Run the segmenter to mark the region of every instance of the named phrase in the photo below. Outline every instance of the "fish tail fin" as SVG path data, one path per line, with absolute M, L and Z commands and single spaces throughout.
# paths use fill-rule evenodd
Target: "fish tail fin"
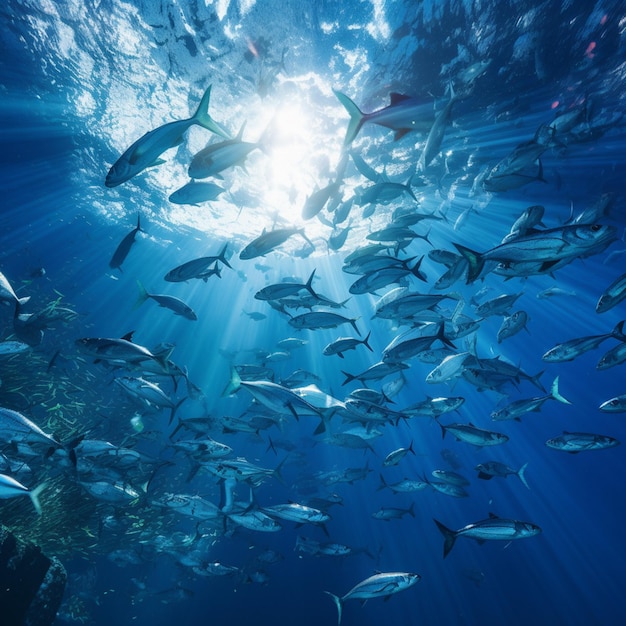
M 276 467 L 273 471 L 273 475 L 282 485 L 287 486 L 287 484 L 282 474 L 282 468 L 285 463 L 289 457 L 287 454 L 283 459 Z
M 370 330 L 367 335 L 362 341 L 361 343 L 369 350 L 373 352 L 373 350 L 368 341 L 371 335 L 371 330 Z
M 42 510 L 41 505 L 39 501 L 39 495 L 44 489 L 48 483 L 44 482 L 28 492 L 30 498 L 37 513 L 40 515 L 42 514 Z
M 445 332 L 445 326 L 444 322 L 441 322 L 436 337 L 438 339 L 445 345 L 454 349 L 457 349 L 454 343 L 446 337 Z
M 610 334 L 616 338 L 620 340 L 626 340 L 626 337 L 623 330 L 624 324 L 626 320 L 623 320 L 617 323 L 617 324 L 611 332 Z M 625 233 L 626 235 L 626 230 Z
M 140 213 L 138 213 L 137 220 L 137 225 L 135 230 L 137 231 L 146 232 L 141 228 L 140 219 Z
M 181 400 L 172 407 L 170 417 L 168 424 L 169 426 L 172 423 L 176 413 L 178 409 L 187 398 L 183 397 Z
M 356 376 L 354 376 L 342 370 L 342 374 L 346 377 L 346 380 L 342 383 L 342 387 L 343 386 L 353 381 L 354 380 L 356 380 Z
M 315 275 L 316 269 L 314 269 L 311 274 L 305 285 L 305 287 L 313 297 L 317 299 L 318 295 L 314 290 L 312 286 L 312 282 Z
M 347 96 L 339 91 L 333 90 L 334 93 L 350 115 L 350 120 L 344 141 L 344 146 L 350 145 L 357 135 L 365 120 L 365 116 L 354 102 Z
M 408 448 L 408 452 L 413 453 L 411 454 L 416 455 L 415 451 L 413 447 L 413 441 L 412 439 Z
M 571 402 L 562 396 L 559 391 L 558 386 L 559 378 L 560 377 L 556 376 L 552 384 L 551 391 L 551 397 L 554 399 L 566 404 L 571 404 Z
M 466 247 L 459 244 L 454 243 L 454 245 L 462 256 L 467 260 L 468 264 L 467 285 L 475 281 L 479 276 L 483 270 L 485 261 L 481 254 Z
M 269 441 L 266 451 L 267 453 L 270 449 L 275 453 L 273 454 L 277 455 L 277 453 L 273 442 L 271 438 L 272 437 L 268 437 Z
M 543 385 L 540 381 L 541 376 L 544 374 L 545 370 L 542 370 L 534 376 L 531 376 L 529 379 L 530 382 L 545 393 L 546 391 L 545 387 Z
M 530 490 L 530 488 L 526 480 L 525 475 L 525 471 L 527 467 L 528 463 L 526 463 L 518 470 L 517 475 L 525 486 Z
M 407 513 L 413 517 L 415 517 L 415 512 L 414 510 L 415 502 L 413 501 L 410 506 Z
M 380 479 L 380 483 L 378 487 L 377 486 L 377 491 L 379 491 L 387 487 L 388 487 L 388 485 L 385 480 L 383 475 L 381 474 L 379 474 Z
M 425 282 L 426 282 L 426 278 L 423 272 L 421 272 L 420 267 L 422 262 L 425 256 L 421 256 L 415 264 L 410 270 L 411 274 L 416 277 L 416 278 Z
M 133 307 L 133 311 L 134 310 L 140 307 L 150 296 L 149 294 L 143 285 L 140 280 L 136 280 L 139 290 L 139 294 L 137 299 Z
M 444 537 L 444 544 L 443 553 L 444 559 L 452 549 L 456 540 L 456 533 L 437 520 L 433 518 L 433 520 Z
M 222 393 L 222 397 L 231 395 L 238 391 L 241 385 L 241 379 L 236 369 L 237 368 L 232 367 L 230 380 L 226 387 Z
M 220 262 L 229 268 L 232 269 L 232 267 L 226 259 L 225 256 L 227 249 L 228 243 L 225 243 L 217 258 Z
M 307 243 L 314 249 L 315 249 L 315 245 L 313 243 L 306 235 L 304 231 L 304 229 L 300 229 L 298 232 Z
M 227 139 L 231 138 L 227 131 L 222 128 L 219 124 L 212 119 L 208 112 L 211 90 L 212 85 L 209 85 L 203 96 L 201 101 L 192 119 L 198 124 L 210 131 Z
M 359 337 L 361 336 L 361 333 L 358 328 L 356 324 L 356 323 L 359 318 L 355 318 L 350 320 L 351 325 L 352 325 Z
M 341 623 L 342 613 L 342 605 L 343 607 L 342 599 L 338 596 L 330 592 L 326 591 L 323 593 L 325 593 L 331 597 L 335 603 L 337 608 L 338 614 L 338 625 L 342 624 Z

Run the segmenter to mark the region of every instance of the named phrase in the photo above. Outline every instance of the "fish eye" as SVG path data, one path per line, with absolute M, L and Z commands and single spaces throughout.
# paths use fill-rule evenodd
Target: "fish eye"
M 592 225 L 590 230 L 593 232 L 596 232 L 601 229 L 602 226 L 599 224 L 596 224 Z

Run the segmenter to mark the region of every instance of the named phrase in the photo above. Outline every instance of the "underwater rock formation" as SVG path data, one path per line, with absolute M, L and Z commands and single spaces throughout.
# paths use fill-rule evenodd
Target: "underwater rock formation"
M 67 578 L 66 570 L 56 557 L 49 558 L 42 553 L 39 547 L 33 544 L 25 544 L 5 528 L 0 525 L 0 612 L 3 626 L 47 626 L 53 623 L 63 595 Z

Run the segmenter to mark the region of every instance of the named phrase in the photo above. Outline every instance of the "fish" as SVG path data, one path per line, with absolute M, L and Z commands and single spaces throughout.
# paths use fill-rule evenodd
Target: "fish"
M 230 381 L 221 396 L 230 396 L 242 388 L 246 389 L 259 403 L 280 414 L 292 415 L 297 419 L 303 415 L 322 417 L 322 412 L 292 390 L 273 382 L 261 380 L 253 381 L 245 381 L 241 379 L 236 369 L 232 367 Z M 324 421 L 320 426 L 323 433 Z
M 571 361 L 583 354 L 589 351 L 597 349 L 603 342 L 610 338 L 614 338 L 622 341 L 626 341 L 626 337 L 623 331 L 623 327 L 626 320 L 622 320 L 608 333 L 577 338 L 558 344 L 546 352 L 542 357 L 543 360 L 549 362 L 562 362 Z
M 455 348 L 454 344 L 445 336 L 445 329 L 444 324 L 440 324 L 437 332 L 433 335 L 422 336 L 401 340 L 405 335 L 397 337 L 383 350 L 382 359 L 384 362 L 391 361 L 404 361 L 417 355 L 421 352 L 430 349 L 433 343 L 437 340 L 450 347 Z
M 522 465 L 519 470 L 515 470 L 503 463 L 495 461 L 489 461 L 478 464 L 475 468 L 478 473 L 478 478 L 480 479 L 489 480 L 495 476 L 505 478 L 509 475 L 516 475 L 529 490 L 530 488 L 525 477 L 525 471 L 528 465 L 528 462 Z
M 30 300 L 30 296 L 19 298 L 8 280 L 4 274 L 0 271 L 0 302 L 5 302 L 14 305 L 18 307 L 25 304 Z
M 372 518 L 384 521 L 389 521 L 393 519 L 402 519 L 403 516 L 409 514 L 411 517 L 415 517 L 414 506 L 415 503 L 413 501 L 408 509 L 399 508 L 395 507 L 381 507 L 379 510 L 372 514 Z
M 169 348 L 156 354 L 145 347 L 132 341 L 133 330 L 120 338 L 100 338 L 90 337 L 77 339 L 75 343 L 82 351 L 99 361 L 105 361 L 113 363 L 122 363 L 126 365 L 136 365 L 151 361 L 157 364 L 162 372 L 167 373 L 170 368 L 168 361 L 173 348 Z
M 322 524 L 331 519 L 330 515 L 318 509 L 301 504 L 292 502 L 293 503 L 274 505 L 260 508 L 262 511 L 272 517 L 277 517 L 284 520 L 294 522 L 298 524 L 310 523 L 315 524 Z
M 304 229 L 300 228 L 291 227 L 289 228 L 282 228 L 269 231 L 264 230 L 262 234 L 243 248 L 238 257 L 243 260 L 248 260 L 262 256 L 264 256 L 284 243 L 294 235 L 299 234 L 313 249 L 315 246 L 305 234 Z
M 527 325 L 529 319 L 527 312 L 520 310 L 511 314 L 504 318 L 500 327 L 497 333 L 497 340 L 500 344 L 503 340 L 512 336 L 524 329 L 528 332 Z
M 478 316 L 482 318 L 499 315 L 508 315 L 509 310 L 515 302 L 523 293 L 522 292 L 515 294 L 502 294 L 477 306 L 475 311 Z
M 572 403 L 561 395 L 558 388 L 559 376 L 556 376 L 552 384 L 550 394 L 542 396 L 514 401 L 501 409 L 491 412 L 491 419 L 495 421 L 512 420 L 518 420 L 527 413 L 539 411 L 542 405 L 548 400 L 553 399 L 565 404 L 570 404 Z
M 504 238 L 501 243 L 505 243 L 520 236 L 523 236 L 535 229 L 536 225 L 545 226 L 542 221 L 543 216 L 545 211 L 545 207 L 541 205 L 534 205 L 527 208 L 514 223 L 509 233 Z
M 408 447 L 402 447 L 395 450 L 391 452 L 387 455 L 383 461 L 383 467 L 395 466 L 409 453 L 415 454 L 413 447 L 413 440 Z
M 196 111 L 192 117 L 167 123 L 145 134 L 132 144 L 118 159 L 110 168 L 105 179 L 105 186 L 111 188 L 119 185 L 129 180 L 147 168 L 162 163 L 159 157 L 165 151 L 182 143 L 184 134 L 192 125 L 199 125 L 216 134 L 228 138 L 228 132 L 212 119 L 208 112 L 211 90 L 211 84 L 206 90 Z
M 578 257 L 585 257 L 603 250 L 616 239 L 616 227 L 609 225 L 595 224 L 591 225 L 572 225 L 542 230 L 534 230 L 528 234 L 498 245 L 482 253 L 477 252 L 459 244 L 453 244 L 468 263 L 467 284 L 474 282 L 482 273 L 486 263 L 494 261 L 505 265 L 511 271 L 518 263 L 527 273 L 531 268 L 533 273 L 542 273 L 549 272 L 561 261 L 570 261 Z M 514 273 L 506 275 L 519 275 Z
M 109 266 L 113 269 L 118 269 L 122 271 L 121 265 L 128 255 L 132 246 L 136 239 L 137 232 L 144 232 L 141 227 L 140 220 L 140 214 L 137 215 L 137 226 L 122 239 L 109 262 Z
M 292 326 L 298 329 L 308 329 L 313 330 L 318 329 L 335 328 L 340 325 L 347 323 L 351 324 L 360 337 L 361 334 L 356 324 L 358 318 L 347 318 L 341 315 L 335 313 L 323 311 L 314 311 L 292 317 L 288 322 Z
M 0 356 L 7 356 L 11 355 L 20 354 L 30 350 L 31 346 L 29 344 L 19 341 L 4 341 L 0 342 Z
M 114 382 L 132 397 L 137 399 L 145 403 L 149 406 L 153 406 L 157 408 L 169 408 L 171 412 L 169 421 L 170 425 L 178 409 L 187 398 L 183 398 L 177 402 L 171 399 L 157 384 L 139 377 L 129 377 L 126 376 L 114 378 Z
M 427 397 L 427 399 L 409 406 L 402 411 L 409 415 L 419 415 L 424 416 L 437 417 L 445 413 L 456 410 L 465 402 L 465 398 L 461 397 L 437 397 L 435 398 Z
M 480 543 L 489 540 L 502 540 L 507 541 L 532 537 L 542 532 L 541 528 L 533 523 L 498 517 L 491 512 L 488 519 L 471 523 L 456 531 L 450 529 L 436 519 L 433 520 L 444 537 L 444 545 L 443 554 L 444 558 L 450 553 L 458 537 L 466 537 L 474 539 Z
M 308 291 L 314 298 L 318 297 L 312 286 L 312 283 L 315 276 L 315 271 L 314 269 L 305 284 L 293 282 L 282 282 L 267 286 L 256 292 L 254 296 L 255 299 L 264 301 L 273 300 L 278 300 L 295 295 L 304 290 Z
M 201 279 L 207 282 L 208 278 L 213 275 L 221 276 L 218 267 L 218 261 L 231 269 L 232 267 L 225 257 L 228 245 L 226 242 L 218 255 L 214 256 L 201 257 L 187 262 L 171 270 L 165 275 L 164 280 L 171 282 L 183 282 L 195 278 Z M 214 267 L 210 268 L 211 264 Z
M 326 356 L 337 355 L 341 358 L 344 358 L 343 353 L 349 350 L 355 349 L 359 345 L 364 345 L 368 350 L 373 351 L 373 350 L 368 342 L 371 334 L 371 330 L 363 340 L 359 339 L 347 337 L 341 337 L 326 345 L 322 352 Z
M 380 484 L 377 490 L 380 490 L 386 488 L 390 489 L 394 493 L 410 493 L 423 490 L 429 485 L 426 481 L 416 480 L 406 478 L 402 480 L 392 484 L 386 482 L 382 474 L 380 474 Z
M 313 192 L 306 200 L 302 210 L 302 219 L 307 220 L 311 219 L 317 215 L 324 207 L 330 199 L 338 193 L 340 188 L 343 183 L 339 177 L 338 179 L 324 187 Z
M 0 407 L 0 440 L 10 444 L 27 443 L 37 443 L 44 444 L 54 450 L 62 447 L 62 444 L 50 435 L 44 432 L 39 426 L 17 411 L 8 408 Z
M 262 140 L 256 143 L 246 142 L 242 140 L 245 125 L 244 121 L 236 138 L 217 143 L 211 143 L 194 155 L 188 167 L 188 176 L 193 179 L 200 179 L 210 177 L 220 177 L 221 172 L 233 166 L 239 166 L 245 169 L 245 160 L 252 151 L 263 148 Z
M 135 309 L 142 305 L 147 299 L 152 299 L 161 307 L 169 309 L 178 315 L 190 320 L 195 321 L 198 319 L 196 313 L 185 303 L 180 299 L 173 296 L 161 294 L 152 294 L 148 293 L 141 282 L 142 281 L 137 280 L 139 291 L 139 296 L 133 308 Z
M 393 374 L 405 369 L 408 369 L 409 366 L 401 362 L 385 362 L 381 361 L 376 363 L 360 373 L 353 375 L 344 371 L 341 372 L 346 378 L 342 385 L 343 386 L 355 380 L 358 380 L 363 383 L 369 380 L 379 380 Z
M 4 474 L 0 474 L 0 499 L 9 499 L 20 496 L 29 496 L 34 507 L 37 513 L 41 516 L 42 510 L 39 500 L 39 494 L 46 488 L 46 483 L 43 483 L 31 490 L 26 487 L 12 477 Z
M 440 151 L 445 132 L 450 120 L 452 107 L 459 98 L 455 93 L 451 82 L 449 88 L 450 98 L 442 110 L 437 114 L 428 134 L 426 142 L 418 161 L 417 170 L 423 172 L 430 164 Z
M 573 432 L 564 431 L 563 435 L 548 440 L 545 445 L 550 448 L 567 452 L 572 454 L 576 454 L 582 451 L 606 449 L 618 446 L 621 441 L 609 436 L 591 433 Z
M 380 572 L 362 581 L 356 585 L 344 595 L 340 597 L 327 591 L 324 592 L 334 600 L 338 613 L 338 625 L 341 625 L 342 611 L 344 602 L 349 599 L 357 599 L 363 601 L 374 598 L 380 597 L 387 598 L 391 595 L 407 589 L 419 582 L 421 578 L 421 574 L 402 572 Z
M 216 184 L 209 182 L 198 182 L 193 180 L 182 187 L 171 193 L 168 198 L 169 202 L 176 204 L 182 204 L 198 206 L 199 204 L 216 200 L 220 194 L 226 192 L 224 188 Z
M 626 298 L 626 272 L 620 276 L 606 288 L 599 298 L 596 307 L 596 313 L 603 313 L 613 308 L 614 307 Z
M 625 394 L 610 399 L 604 402 L 599 406 L 599 410 L 606 412 L 626 412 L 626 394 Z
M 409 132 L 414 131 L 426 133 L 431 130 L 434 119 L 432 104 L 423 102 L 423 100 L 394 92 L 390 93 L 390 105 L 369 113 L 363 113 L 349 97 L 336 90 L 332 91 L 350 115 L 350 120 L 343 143 L 344 147 L 350 146 L 365 123 L 373 123 L 395 131 L 394 140 L 397 141 Z
M 492 431 L 481 429 L 476 427 L 470 422 L 468 425 L 455 423 L 448 425 L 439 424 L 442 431 L 442 439 L 448 431 L 458 440 L 477 446 L 488 446 L 497 445 L 505 443 L 509 440 L 508 436 L 504 434 Z

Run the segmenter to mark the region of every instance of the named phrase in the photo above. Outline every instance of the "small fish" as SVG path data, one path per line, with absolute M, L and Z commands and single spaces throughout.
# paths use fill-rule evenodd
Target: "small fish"
M 383 462 L 383 466 L 387 467 L 397 465 L 409 452 L 415 455 L 415 452 L 413 448 L 413 441 L 411 441 L 409 447 L 403 448 L 402 447 L 391 452 L 386 456 Z
M 621 442 L 613 437 L 591 433 L 583 433 L 577 432 L 573 433 L 565 431 L 562 435 L 546 441 L 546 446 L 554 449 L 576 454 L 582 451 L 606 449 L 618 446 Z
M 128 255 L 133 244 L 135 242 L 136 236 L 139 231 L 144 232 L 141 228 L 140 221 L 140 214 L 138 214 L 137 221 L 137 226 L 123 238 L 114 253 L 108 265 L 113 269 L 121 269 L 122 264 Z
M 225 244 L 220 252 L 217 256 L 210 256 L 194 259 L 183 264 L 171 270 L 165 275 L 164 280 L 171 282 L 184 282 L 195 278 L 204 280 L 206 282 L 210 276 L 214 275 L 221 276 L 218 266 L 219 261 L 231 269 L 232 267 L 226 258 L 227 244 Z
M 626 297 L 626 272 L 620 276 L 608 287 L 605 290 L 600 297 L 596 305 L 596 313 L 603 313 L 614 307 Z
M 399 508 L 395 507 L 381 507 L 379 510 L 372 514 L 372 518 L 384 521 L 389 521 L 393 519 L 401 519 L 407 514 L 411 516 L 411 517 L 415 517 L 414 506 L 415 503 L 413 501 L 408 509 Z
M 624 395 L 617 396 L 606 401 L 600 405 L 599 410 L 606 412 L 626 412 L 626 394 Z
M 368 350 L 373 351 L 368 341 L 371 334 L 371 330 L 364 339 L 361 339 L 341 337 L 325 346 L 322 353 L 326 356 L 337 355 L 341 358 L 344 358 L 343 353 L 349 350 L 354 349 L 359 345 L 364 345 Z
M 175 191 L 171 193 L 168 199 L 171 203 L 179 204 L 198 205 L 205 202 L 210 202 L 216 200 L 225 189 L 216 184 L 209 182 L 199 182 L 194 180 Z
M 198 319 L 196 313 L 188 305 L 178 298 L 172 296 L 161 294 L 152 294 L 148 293 L 141 282 L 137 280 L 139 291 L 139 296 L 133 308 L 135 309 L 142 305 L 147 299 L 152 299 L 161 307 L 169 309 L 177 315 L 179 315 L 195 322 Z
M 475 469 L 478 473 L 478 479 L 489 480 L 495 477 L 505 477 L 509 475 L 516 475 L 529 490 L 530 488 L 525 477 L 525 473 L 528 463 L 522 465 L 519 470 L 515 470 L 500 462 L 494 461 L 490 461 L 476 465 Z
M 503 444 L 509 440 L 508 436 L 504 434 L 475 427 L 472 423 L 467 424 L 456 424 L 444 425 L 440 424 L 443 439 L 448 431 L 457 438 L 457 440 L 466 442 L 476 446 L 487 446 Z
M 243 260 L 247 260 L 263 256 L 274 250 L 285 242 L 291 237 L 298 234 L 313 248 L 315 248 L 314 244 L 305 236 L 304 229 L 294 228 L 283 228 L 274 230 L 267 232 L 264 230 L 262 234 L 247 245 L 239 254 L 239 258 Z

